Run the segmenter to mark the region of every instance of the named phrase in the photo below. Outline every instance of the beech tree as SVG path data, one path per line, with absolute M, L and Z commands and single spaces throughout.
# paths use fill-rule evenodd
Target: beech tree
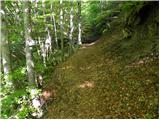
M 2 78 L 4 82 L 3 84 L 11 87 L 8 92 L 3 92 L 2 98 L 5 98 L 3 103 L 5 103 L 2 107 L 2 112 L 3 118 L 27 118 L 28 114 L 35 116 L 31 113 L 35 113 L 29 108 L 33 105 L 35 107 L 35 103 L 39 104 L 38 113 L 35 114 L 38 116 L 42 116 L 41 103 L 40 99 L 38 95 L 40 96 L 40 92 L 39 92 L 43 85 L 43 80 L 45 73 L 50 72 L 49 68 L 53 67 L 67 58 L 69 53 L 74 50 L 73 45 L 74 37 L 78 36 L 77 28 L 77 14 L 74 15 L 74 13 L 77 9 L 77 5 L 73 6 L 78 2 L 73 0 L 69 1 L 44 1 L 34 0 L 36 1 L 25 0 L 27 1 L 2 1 L 4 10 L 1 9 L 0 11 L 3 16 L 3 19 L 1 19 L 1 39 L 0 43 L 1 57 L 1 71 Z M 11 107 L 6 107 L 5 99 L 7 100 Z M 23 93 L 20 95 L 18 89 L 24 89 Z M 13 104 L 20 105 L 20 107 L 15 109 Z M 17 89 L 12 89 L 13 84 L 16 85 Z M 12 60 L 12 72 L 11 69 L 10 60 Z M 9 101 L 11 97 L 14 101 Z M 21 98 L 21 102 L 18 102 L 19 98 Z M 70 46 L 68 45 L 72 45 L 72 50 Z M 13 79 L 9 76 L 12 75 Z
M 11 68 L 10 59 L 10 55 L 8 43 L 7 36 L 7 30 L 6 28 L 4 19 L 2 19 L 1 22 L 2 31 L 1 32 L 1 39 L 0 43 L 1 41 L 1 47 L 0 45 L 2 56 L 2 63 L 3 67 L 4 77 L 6 83 L 6 87 L 7 87 L 11 88 L 13 84 L 12 85 L 11 72 Z
M 60 34 L 61 46 L 61 50 L 65 49 L 64 48 L 64 39 L 63 41 L 64 38 L 63 31 L 64 33 L 63 29 L 64 31 L 63 20 L 63 0 L 60 0 L 60 15 L 59 13 L 60 17 L 59 15 L 60 19 L 59 17 L 60 21 Z
M 70 12 L 70 27 L 69 36 L 71 47 L 73 47 L 73 33 L 74 29 L 73 18 L 74 17 L 73 12 L 74 12 L 73 9 L 73 0 L 70 0 L 70 7 L 71 5 Z
M 32 45 L 31 30 L 31 11 L 30 6 L 31 8 L 31 2 L 28 0 L 26 1 L 24 1 L 24 10 L 23 8 L 24 14 L 24 34 L 25 44 L 26 60 L 27 71 L 28 77 L 29 85 L 35 85 L 35 81 L 34 70 L 34 63 L 32 59 Z
M 81 1 L 80 0 L 76 2 L 78 2 L 78 44 L 81 45 L 82 44 L 81 39 Z
M 54 4 L 53 3 L 55 2 L 51 1 L 51 19 L 53 23 L 53 27 L 55 38 L 55 40 L 56 48 L 59 49 L 58 43 L 57 32 L 56 22 L 55 15 L 55 11 Z

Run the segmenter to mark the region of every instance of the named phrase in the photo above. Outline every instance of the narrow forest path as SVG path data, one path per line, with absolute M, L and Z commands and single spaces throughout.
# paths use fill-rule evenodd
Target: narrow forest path
M 105 36 L 98 41 L 92 44 L 84 45 L 73 55 L 69 58 L 62 64 L 57 66 L 52 76 L 52 80 L 47 85 L 57 92 L 52 103 L 48 105 L 47 112 L 43 118 L 56 118 L 60 119 L 65 118 L 69 119 L 72 118 L 118 118 L 146 118 L 148 114 L 148 116 L 156 117 L 157 113 L 155 112 L 157 100 L 158 100 L 155 88 L 151 81 L 146 81 L 145 76 L 148 74 L 140 70 L 136 72 L 138 68 L 131 68 L 126 65 L 119 63 L 110 57 L 108 57 L 107 52 L 104 50 L 106 46 L 115 40 L 122 38 L 122 35 L 119 31 L 121 30 L 115 30 L 111 33 L 108 33 L 107 40 Z M 150 103 L 153 106 L 149 106 Z

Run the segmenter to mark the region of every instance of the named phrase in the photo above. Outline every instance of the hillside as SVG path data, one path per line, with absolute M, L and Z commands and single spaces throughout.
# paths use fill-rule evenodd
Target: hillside
M 62 64 L 57 66 L 51 77 L 51 79 L 47 86 L 48 87 L 55 91 L 54 99 L 52 103 L 48 104 L 47 113 L 43 118 L 65 118 L 69 119 L 74 118 L 99 118 L 103 119 L 112 118 L 158 118 L 158 47 L 158 26 L 156 26 L 157 23 L 152 18 L 157 15 L 157 10 L 155 13 L 154 8 L 146 18 L 148 18 L 142 24 L 138 24 L 134 26 L 134 32 L 132 33 L 130 38 L 124 38 L 123 27 L 122 23 L 117 24 L 117 26 L 109 32 L 105 33 L 99 40 L 93 43 L 89 44 L 85 44 L 81 46 L 79 50 Z

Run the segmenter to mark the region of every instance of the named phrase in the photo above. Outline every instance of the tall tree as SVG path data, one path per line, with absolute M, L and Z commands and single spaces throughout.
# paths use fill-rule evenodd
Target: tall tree
M 50 31 L 49 27 L 45 24 L 45 30 L 47 33 L 44 45 L 45 50 L 44 48 L 45 58 L 47 60 L 48 60 L 50 52 L 52 51 L 52 42 L 51 38 Z M 44 23 L 48 22 L 47 21 L 46 19 L 47 19 L 46 13 L 47 13 L 46 9 L 45 0 L 43 0 L 42 3 L 43 13 L 44 19 Z
M 46 59 L 47 55 L 46 46 L 46 41 L 42 41 L 41 47 L 42 49 L 41 48 L 42 51 L 43 63 L 46 68 Z M 45 24 L 46 22 L 46 18 L 45 9 L 45 0 L 42 0 L 42 8 L 43 12 L 44 22 Z M 45 25 L 45 26 L 44 30 L 47 31 L 47 28 L 46 23 Z
M 78 44 L 81 45 L 82 44 L 81 39 L 81 1 L 80 0 L 76 1 L 78 2 Z
M 60 32 L 61 36 L 60 34 L 61 44 L 61 50 L 65 49 L 64 48 L 64 43 L 63 38 L 64 40 L 63 29 L 64 31 L 63 26 L 63 3 L 62 5 L 63 1 L 62 3 L 63 0 L 60 0 Z
M 58 49 L 59 48 L 58 43 L 57 34 L 57 30 L 55 17 L 55 13 L 53 1 L 51 1 L 51 16 L 53 24 L 54 29 L 53 27 L 54 30 L 55 40 L 56 48 Z
M 27 71 L 28 77 L 29 85 L 35 85 L 34 69 L 34 64 L 32 58 L 32 50 L 31 52 L 32 48 L 32 46 L 31 42 L 32 44 L 31 33 L 31 8 L 30 10 L 31 4 L 29 0 L 27 0 L 22 2 L 24 2 L 23 10 L 24 14 L 24 32 L 25 44 L 26 60 Z
M 74 28 L 73 19 L 74 15 L 73 14 L 73 0 L 70 0 L 71 7 L 70 12 L 70 28 L 69 37 L 71 46 L 73 47 L 73 32 Z
M 2 62 L 3 66 L 4 78 L 6 83 L 6 87 L 12 87 L 11 75 L 10 77 L 11 73 L 10 58 L 10 54 L 9 49 L 7 37 L 7 31 L 5 26 L 5 22 L 3 18 L 1 21 L 1 28 L 2 26 L 1 33 L 1 46 L 0 46 L 2 54 L 1 53 L 2 57 Z
M 41 56 L 41 52 L 40 45 L 41 47 L 40 40 L 40 36 L 39 38 L 38 34 L 35 35 L 38 42 L 37 43 L 37 48 L 36 46 L 37 50 L 37 54 L 40 56 Z M 35 7 L 34 12 L 34 17 L 36 20 L 39 14 L 38 13 L 38 0 L 35 0 L 34 5 L 34 9 Z M 36 21 L 34 21 L 35 26 L 36 25 Z M 37 31 L 38 31 L 38 30 L 37 29 Z

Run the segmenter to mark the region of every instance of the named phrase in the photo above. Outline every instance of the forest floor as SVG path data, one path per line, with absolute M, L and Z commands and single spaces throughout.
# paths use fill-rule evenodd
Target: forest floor
M 99 118 L 103 119 L 112 118 L 158 118 L 158 60 L 152 56 L 134 61 L 130 61 L 129 59 L 126 59 L 122 56 L 116 56 L 112 53 L 106 50 L 107 46 L 112 44 L 115 41 L 123 37 L 119 30 L 115 28 L 115 30 L 102 37 L 102 38 L 94 43 L 82 45 L 78 51 L 69 58 L 62 64 L 57 66 L 51 77 L 51 79 L 47 85 L 50 88 L 55 91 L 54 99 L 52 103 L 48 104 L 47 111 L 43 118 L 61 119 L 68 118 L 66 119 L 82 118 Z M 117 48 L 113 48 L 116 50 Z

